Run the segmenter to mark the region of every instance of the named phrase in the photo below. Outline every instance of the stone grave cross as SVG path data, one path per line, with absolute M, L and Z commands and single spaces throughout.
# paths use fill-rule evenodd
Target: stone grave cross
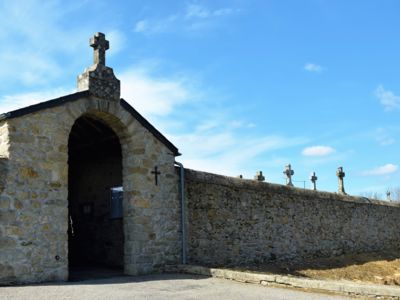
M 313 190 L 316 190 L 316 182 L 318 179 L 318 177 L 317 177 L 315 172 L 313 172 L 310 177 L 310 179 L 313 185 Z
M 294 170 L 291 169 L 291 165 L 289 164 L 285 166 L 285 170 L 283 172 L 286 176 L 287 177 L 286 180 L 288 186 L 293 186 L 292 179 L 293 174 L 294 176 Z
M 254 175 L 254 179 L 261 182 L 265 181 L 265 177 L 263 175 L 262 171 L 257 171 L 255 177 Z
M 336 174 L 338 178 L 338 184 L 339 182 L 338 191 L 341 194 L 346 194 L 345 191 L 344 186 L 344 182 L 343 178 L 345 177 L 345 172 L 343 171 L 343 167 L 339 167 L 337 170 Z
M 90 46 L 94 48 L 94 64 L 97 64 L 105 66 L 105 56 L 106 52 L 109 48 L 109 41 L 105 39 L 105 35 L 103 33 L 97 32 L 90 40 Z

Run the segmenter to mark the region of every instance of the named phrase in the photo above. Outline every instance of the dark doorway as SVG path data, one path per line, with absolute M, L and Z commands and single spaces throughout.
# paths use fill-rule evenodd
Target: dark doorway
M 122 161 L 121 146 L 118 137 L 113 130 L 101 121 L 89 116 L 81 116 L 73 125 L 69 138 L 69 193 L 68 197 L 69 205 L 69 222 L 68 241 L 70 281 L 82 278 L 97 277 L 101 274 L 114 274 L 118 272 L 122 273 L 123 267 L 124 242 L 122 212 Z

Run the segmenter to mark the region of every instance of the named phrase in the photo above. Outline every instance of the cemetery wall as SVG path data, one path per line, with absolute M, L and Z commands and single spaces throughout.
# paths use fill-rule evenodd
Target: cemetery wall
M 400 233 L 398 222 L 400 218 L 400 207 L 396 204 L 337 194 L 303 189 L 281 185 L 229 177 L 190 170 L 186 170 L 186 191 L 188 211 L 188 255 L 189 263 L 219 266 L 254 264 L 277 260 L 294 260 L 301 261 L 311 257 L 324 257 L 350 253 L 377 251 L 399 247 Z

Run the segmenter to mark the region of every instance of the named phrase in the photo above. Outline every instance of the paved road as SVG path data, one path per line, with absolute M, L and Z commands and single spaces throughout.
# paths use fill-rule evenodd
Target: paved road
M 147 299 L 151 300 L 160 299 L 195 299 L 218 300 L 222 299 L 237 300 L 264 299 L 284 300 L 294 299 L 299 300 L 330 299 L 334 300 L 347 299 L 351 299 L 344 297 L 311 293 L 294 290 L 265 287 L 259 285 L 240 283 L 228 280 L 181 274 L 164 274 L 162 275 L 154 275 L 135 277 L 122 277 L 107 279 L 65 283 L 36 285 L 13 287 L 0 287 L 0 299 L 5 299 L 9 300 L 14 299 L 44 300 L 67 299 L 109 299 L 113 300 L 128 299 Z

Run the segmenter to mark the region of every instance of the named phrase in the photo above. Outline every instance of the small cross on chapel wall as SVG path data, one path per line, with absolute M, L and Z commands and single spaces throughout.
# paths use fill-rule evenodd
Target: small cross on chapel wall
M 155 185 L 158 185 L 158 175 L 161 175 L 161 172 L 158 171 L 158 166 L 155 166 L 154 169 L 155 170 L 150 172 L 153 174 L 154 174 L 155 180 Z

